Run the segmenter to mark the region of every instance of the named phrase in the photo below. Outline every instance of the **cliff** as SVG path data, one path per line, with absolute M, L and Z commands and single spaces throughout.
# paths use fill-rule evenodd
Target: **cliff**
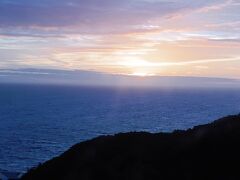
M 30 171 L 22 177 L 22 180 L 118 180 L 144 180 L 161 179 L 166 180 L 170 179 L 197 180 L 209 179 L 214 180 L 231 180 L 240 179 L 239 162 L 240 164 L 240 115 L 236 115 L 223 118 L 206 125 L 201 125 L 185 131 L 175 131 L 171 133 L 160 133 L 154 134 L 143 132 L 124 133 L 111 136 L 102 136 L 89 141 L 83 142 L 75 145 L 60 156 L 49 161 Z

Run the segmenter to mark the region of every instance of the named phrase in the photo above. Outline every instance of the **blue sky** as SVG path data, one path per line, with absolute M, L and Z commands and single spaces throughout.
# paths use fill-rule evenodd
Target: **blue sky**
M 27 0 L 0 0 L 0 69 L 15 69 L 28 68 L 74 70 L 87 70 L 117 74 L 144 76 L 160 75 L 165 76 L 194 76 L 240 78 L 240 2 L 236 0 L 203 0 L 199 1 L 193 0 L 104 0 L 43 0 L 39 1 Z

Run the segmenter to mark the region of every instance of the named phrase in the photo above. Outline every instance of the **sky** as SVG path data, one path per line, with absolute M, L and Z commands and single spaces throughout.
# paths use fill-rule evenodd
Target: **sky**
M 25 69 L 29 68 L 67 70 L 87 70 L 106 73 L 143 76 L 151 76 L 155 75 L 166 76 L 189 76 L 235 78 L 240 79 L 240 0 L 120 0 L 14 0 L 0 0 L 0 69 Z

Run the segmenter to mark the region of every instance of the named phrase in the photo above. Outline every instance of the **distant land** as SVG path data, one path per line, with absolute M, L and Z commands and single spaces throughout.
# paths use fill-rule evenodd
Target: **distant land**
M 95 139 L 77 144 L 60 156 L 52 159 L 25 174 L 21 180 L 40 180 L 44 179 L 59 180 L 75 180 L 79 179 L 84 180 L 150 180 L 158 179 L 171 180 L 181 179 L 188 180 L 201 180 L 205 179 L 214 180 L 233 180 L 240 179 L 240 175 L 238 163 L 240 162 L 240 115 L 236 115 L 223 118 L 206 125 L 201 125 L 185 131 L 177 130 L 171 133 L 160 133 L 154 134 L 143 132 L 124 133 L 113 136 L 102 136 Z
M 175 87 L 186 88 L 190 87 L 203 88 L 217 88 L 221 87 L 226 88 L 240 88 L 240 80 L 238 79 L 217 78 L 199 77 L 192 77 L 158 76 L 148 76 L 144 77 L 127 75 L 119 75 L 109 74 L 91 71 L 73 70 L 74 71 L 66 70 L 40 69 L 0 69 L 0 83 L 14 83 L 37 84 L 44 84 L 67 85 L 75 85 L 98 86 L 108 86 L 131 87 Z

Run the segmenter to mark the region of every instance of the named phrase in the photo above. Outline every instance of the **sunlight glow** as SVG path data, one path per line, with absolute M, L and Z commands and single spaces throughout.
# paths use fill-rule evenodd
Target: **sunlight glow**
M 135 59 L 131 58 L 133 59 L 129 60 L 122 62 L 121 62 L 117 64 L 123 66 L 128 67 L 151 67 L 155 65 L 156 64 L 143 60 L 139 59 Z
M 155 74 L 143 72 L 135 72 L 131 74 L 128 75 L 133 76 L 146 77 L 150 76 L 154 76 Z

